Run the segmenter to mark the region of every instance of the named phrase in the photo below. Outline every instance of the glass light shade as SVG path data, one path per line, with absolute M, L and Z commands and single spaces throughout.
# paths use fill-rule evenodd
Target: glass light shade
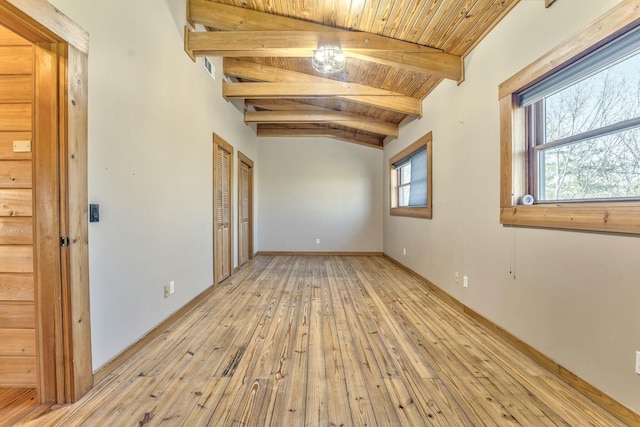
M 315 70 L 321 73 L 332 73 L 340 71 L 345 67 L 346 59 L 343 53 L 338 46 L 328 45 L 322 45 L 314 52 L 314 56 L 312 60 L 312 65 Z

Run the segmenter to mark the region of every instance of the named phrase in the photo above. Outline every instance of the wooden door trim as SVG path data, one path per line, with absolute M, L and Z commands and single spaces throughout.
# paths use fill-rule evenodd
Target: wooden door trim
M 58 59 L 57 44 L 47 43 L 37 43 L 35 49 L 34 148 L 33 154 L 34 172 L 33 200 L 34 236 L 34 265 L 36 332 L 38 355 L 38 389 L 41 400 L 48 402 L 58 402 L 60 396 L 64 395 L 64 375 L 61 319 L 61 289 L 59 281 L 61 277 L 60 238 L 60 223 L 58 135 L 58 100 L 57 87 Z
M 35 77 L 36 95 L 34 99 L 34 207 L 34 270 L 38 363 L 38 395 L 42 403 L 69 403 L 77 400 L 93 386 L 89 313 L 88 251 L 87 197 L 87 66 L 88 34 L 49 3 L 37 0 L 0 0 L 0 21 L 7 28 L 36 45 Z M 70 237 L 71 245 L 60 250 L 61 232 Z
M 213 243 L 214 249 L 213 257 L 214 273 L 213 271 L 214 286 L 220 282 L 219 277 L 219 273 L 215 268 L 215 259 L 218 248 L 217 247 L 215 215 L 215 206 L 217 183 L 217 160 L 216 158 L 218 149 L 222 149 L 231 155 L 229 170 L 229 208 L 229 230 L 230 234 L 229 243 L 229 270 L 231 275 L 233 271 L 233 243 L 234 231 L 233 222 L 234 218 L 232 194 L 233 194 L 234 154 L 234 147 L 216 133 L 213 133 L 213 202 L 212 204 L 214 209 L 212 218 L 213 222 Z
M 77 48 L 81 53 L 88 54 L 89 42 L 89 36 L 87 32 L 52 5 L 46 1 L 28 0 L 0 0 L 0 22 L 26 39 L 34 43 L 50 43 L 65 42 Z
M 238 151 L 238 159 L 239 163 L 243 163 L 249 167 L 249 193 L 248 208 L 249 212 L 248 235 L 248 259 L 250 260 L 254 258 L 253 245 L 253 199 L 254 193 L 253 189 L 254 173 L 254 162 L 240 151 Z M 241 169 L 239 166 L 238 171 L 238 229 L 240 226 L 241 220 L 240 216 L 241 212 L 240 203 L 242 202 L 241 193 Z M 237 253 L 238 259 L 238 264 L 240 267 L 241 249 L 240 234 L 238 230 L 238 249 Z

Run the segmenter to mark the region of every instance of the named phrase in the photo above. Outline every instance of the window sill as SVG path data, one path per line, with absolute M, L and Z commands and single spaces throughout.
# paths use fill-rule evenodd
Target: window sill
M 640 202 L 632 202 L 630 203 L 594 203 L 572 204 L 551 204 L 527 206 L 522 205 L 501 208 L 500 220 L 502 225 L 511 225 L 576 230 L 593 231 L 613 233 L 640 234 Z
M 401 216 L 419 218 L 432 219 L 432 211 L 431 207 L 397 207 L 390 209 L 390 216 Z

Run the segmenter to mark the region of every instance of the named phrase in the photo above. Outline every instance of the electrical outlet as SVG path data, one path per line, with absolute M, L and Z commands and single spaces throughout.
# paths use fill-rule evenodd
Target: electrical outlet
M 170 289 L 170 294 L 173 294 L 175 291 L 175 282 L 173 281 L 171 281 L 169 285 Z
M 319 245 L 320 244 L 320 240 L 318 237 L 316 240 L 316 244 Z
M 454 279 L 455 277 L 455 283 L 458 284 L 459 284 L 459 272 L 455 272 Z
M 466 288 L 468 288 L 468 276 L 463 276 L 463 286 Z
M 170 286 L 169 284 L 165 284 L 164 287 L 164 297 L 165 299 L 169 297 L 170 293 Z
M 640 351 L 636 351 L 636 356 L 635 373 L 638 375 L 640 375 Z
M 406 248 L 403 248 L 403 255 L 406 255 L 407 253 Z

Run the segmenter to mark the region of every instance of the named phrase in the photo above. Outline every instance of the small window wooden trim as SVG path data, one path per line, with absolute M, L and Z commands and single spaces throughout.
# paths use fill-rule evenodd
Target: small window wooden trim
M 640 21 L 635 6 L 628 2 L 624 2 L 613 8 L 582 32 L 561 44 L 503 83 L 499 86 L 501 158 L 500 222 L 505 225 L 528 226 L 606 232 L 640 234 L 640 202 L 606 202 L 562 203 L 526 206 L 519 203 L 527 188 L 527 158 L 525 134 L 525 117 L 524 108 L 519 108 L 516 94 L 533 85 L 563 67 L 574 62 L 627 31 L 639 25 Z
M 429 132 L 412 144 L 394 156 L 389 161 L 390 193 L 390 215 L 395 216 L 402 216 L 420 218 L 432 219 L 432 197 L 433 193 L 432 176 L 432 132 Z M 408 157 L 426 147 L 427 155 L 427 206 L 403 207 L 397 207 L 398 203 L 396 190 L 397 186 L 397 176 L 394 164 Z

